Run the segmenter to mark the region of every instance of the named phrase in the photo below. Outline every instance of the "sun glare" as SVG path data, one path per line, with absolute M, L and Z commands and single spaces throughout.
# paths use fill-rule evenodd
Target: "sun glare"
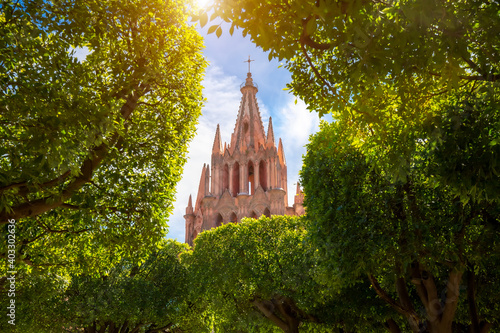
M 195 0 L 196 3 L 200 9 L 203 8 L 207 7 L 212 1 L 213 0 Z

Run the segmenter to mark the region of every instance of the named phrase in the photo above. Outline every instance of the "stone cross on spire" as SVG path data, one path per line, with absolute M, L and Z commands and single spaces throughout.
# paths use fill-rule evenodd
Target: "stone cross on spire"
M 243 62 L 248 62 L 248 71 L 250 74 L 250 62 L 254 61 L 256 60 L 252 60 L 251 61 L 250 56 L 249 54 L 248 58 L 249 59 Z

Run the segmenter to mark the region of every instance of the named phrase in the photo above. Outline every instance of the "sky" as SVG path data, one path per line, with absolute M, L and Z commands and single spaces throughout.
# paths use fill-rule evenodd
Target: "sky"
M 318 131 L 319 121 L 318 113 L 310 113 L 303 102 L 297 99 L 287 91 L 283 90 L 291 79 L 288 71 L 284 68 L 279 68 L 280 64 L 277 60 L 269 61 L 268 55 L 250 41 L 249 36 L 243 38 L 237 29 L 231 37 L 228 32 L 229 25 L 225 27 L 221 37 L 217 38 L 215 34 L 206 35 L 211 22 L 202 29 L 198 27 L 198 30 L 205 40 L 204 56 L 209 63 L 203 83 L 203 94 L 206 99 L 193 141 L 189 145 L 188 161 L 184 167 L 183 179 L 178 183 L 173 215 L 169 219 L 169 232 L 167 236 L 181 242 L 185 241 L 185 221 L 183 217 L 190 195 L 196 198 L 203 165 L 211 163 L 211 154 L 217 123 L 220 127 L 222 141 L 229 143 L 231 134 L 234 129 L 241 97 L 240 84 L 244 82 L 248 71 L 248 56 L 253 60 L 250 65 L 253 80 L 258 86 L 257 98 L 259 109 L 266 131 L 270 115 L 272 118 L 276 144 L 282 139 L 288 171 L 288 204 L 292 205 L 306 144 L 310 134 Z

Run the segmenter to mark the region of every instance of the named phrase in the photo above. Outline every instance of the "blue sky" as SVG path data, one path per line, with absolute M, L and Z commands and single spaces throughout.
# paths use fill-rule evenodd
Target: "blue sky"
M 259 108 L 266 131 L 269 117 L 272 116 L 276 142 L 282 137 L 288 173 L 289 205 L 293 204 L 293 198 L 305 148 L 309 135 L 317 131 L 319 123 L 318 115 L 307 111 L 304 103 L 296 98 L 284 89 L 290 80 L 290 75 L 285 68 L 279 68 L 279 62 L 275 60 L 269 62 L 267 54 L 250 42 L 249 37 L 243 38 L 240 31 L 235 30 L 233 37 L 229 35 L 227 25 L 220 39 L 214 34 L 207 35 L 207 30 L 211 23 L 209 22 L 204 28 L 199 30 L 205 41 L 204 55 L 209 62 L 203 83 L 204 88 L 203 92 L 206 99 L 199 122 L 196 136 L 189 146 L 189 159 L 184 168 L 183 177 L 177 187 L 177 199 L 174 205 L 174 213 L 169 219 L 169 232 L 167 237 L 184 242 L 185 222 L 183 217 L 188 201 L 189 195 L 196 197 L 203 164 L 211 162 L 211 151 L 217 125 L 219 123 L 223 142 L 229 142 L 235 123 L 241 97 L 239 86 L 244 82 L 249 67 L 245 61 L 251 56 L 251 70 L 253 79 L 259 86 L 257 97 Z

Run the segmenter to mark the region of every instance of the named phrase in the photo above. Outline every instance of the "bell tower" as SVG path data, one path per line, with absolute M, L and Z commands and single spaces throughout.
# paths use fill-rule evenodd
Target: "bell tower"
M 242 95 L 234 130 L 231 136 L 230 144 L 222 143 L 219 125 L 217 125 L 212 151 L 211 166 L 203 165 L 197 196 L 194 205 L 190 196 L 185 216 L 186 226 L 185 242 L 192 245 L 194 240 L 200 232 L 228 223 L 237 223 L 244 217 L 258 218 L 262 215 L 304 215 L 303 200 L 303 194 L 298 185 L 293 207 L 288 207 L 287 192 L 287 170 L 285 156 L 281 139 L 276 147 L 271 117 L 266 135 L 256 99 L 258 88 L 252 79 L 252 74 L 248 71 L 246 81 L 239 87 Z

